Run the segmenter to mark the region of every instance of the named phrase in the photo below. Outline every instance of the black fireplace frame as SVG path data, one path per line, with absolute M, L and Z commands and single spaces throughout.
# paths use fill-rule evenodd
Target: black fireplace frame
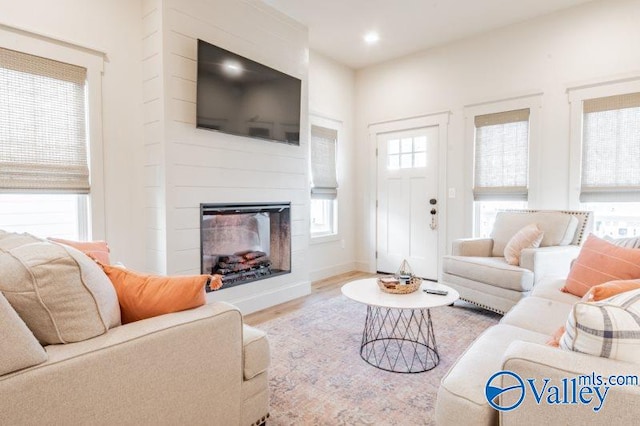
M 288 219 L 289 232 L 291 232 L 291 202 L 253 202 L 231 203 L 200 203 L 200 270 L 202 274 L 211 274 L 204 271 L 204 261 L 203 239 L 204 235 L 203 228 L 203 222 L 205 217 L 205 213 L 226 214 L 237 214 L 257 212 L 281 212 L 285 209 L 289 210 Z M 291 273 L 293 265 L 291 261 L 292 251 L 292 236 L 289 234 L 289 242 L 290 246 L 289 253 L 289 271 L 283 271 L 273 272 L 267 275 L 259 276 L 237 282 L 229 283 L 225 283 L 221 290 L 253 282 Z

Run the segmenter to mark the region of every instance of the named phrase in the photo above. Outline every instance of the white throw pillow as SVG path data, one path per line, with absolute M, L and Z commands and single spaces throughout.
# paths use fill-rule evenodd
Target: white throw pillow
M 7 300 L 41 343 L 45 345 L 82 341 L 105 333 L 109 328 L 120 325 L 120 311 L 117 296 L 112 284 L 100 267 L 90 258 L 74 248 L 46 241 L 39 241 L 33 243 L 21 245 L 5 251 L 0 250 L 0 288 Z
M 535 248 L 539 247 L 544 235 L 543 231 L 540 230 L 536 224 L 529 224 L 518 231 L 508 242 L 504 250 L 504 256 L 506 261 L 511 265 L 519 265 L 522 250 L 528 248 Z
M 560 347 L 564 349 L 622 361 L 637 362 L 640 358 L 640 325 L 638 321 L 640 314 L 640 288 L 616 295 L 598 302 L 579 302 L 575 304 L 570 314 L 565 327 L 565 331 L 560 340 Z
M 29 329 L 8 302 L 4 296 L 0 292 L 0 340 L 2 347 L 0 351 L 0 376 L 45 362 L 47 359 L 47 354 Z

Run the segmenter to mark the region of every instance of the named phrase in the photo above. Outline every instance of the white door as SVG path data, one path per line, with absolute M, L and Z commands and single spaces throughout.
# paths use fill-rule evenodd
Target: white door
M 419 129 L 391 133 L 379 134 L 377 138 L 378 148 L 377 169 L 377 271 L 395 274 L 404 259 L 408 261 L 414 274 L 426 279 L 437 280 L 438 274 L 438 236 L 437 217 L 439 208 L 437 196 L 438 192 L 438 125 Z

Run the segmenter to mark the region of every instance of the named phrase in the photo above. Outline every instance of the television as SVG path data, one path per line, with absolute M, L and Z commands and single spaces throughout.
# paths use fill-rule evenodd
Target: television
M 197 80 L 196 123 L 197 127 L 232 134 L 299 145 L 300 137 L 301 80 L 206 42 L 198 38 L 197 67 Z

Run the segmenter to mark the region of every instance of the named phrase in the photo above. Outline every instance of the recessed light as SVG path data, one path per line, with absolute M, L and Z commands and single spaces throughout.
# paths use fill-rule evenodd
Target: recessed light
M 374 44 L 378 42 L 380 38 L 379 34 L 375 31 L 371 31 L 364 35 L 364 41 L 368 44 Z

